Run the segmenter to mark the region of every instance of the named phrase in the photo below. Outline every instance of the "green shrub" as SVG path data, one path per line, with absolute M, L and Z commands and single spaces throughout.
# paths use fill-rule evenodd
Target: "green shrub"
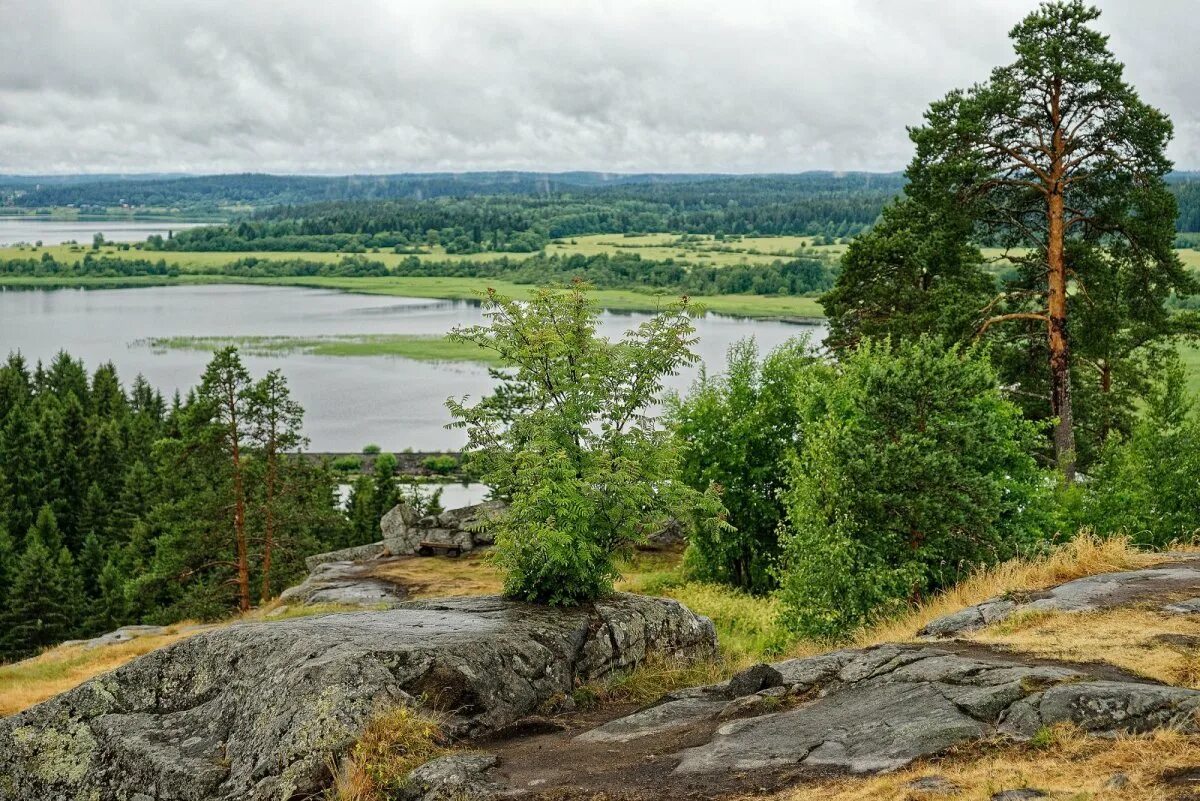
M 717 486 L 732 529 L 708 529 L 691 538 L 687 554 L 689 572 L 698 579 L 724 583 L 759 594 L 774 589 L 776 564 L 779 553 L 778 530 L 785 511 L 780 496 L 803 429 L 795 394 L 808 373 L 828 370 L 813 356 L 807 337 L 786 342 L 760 362 L 754 340 L 742 340 L 729 349 L 726 372 L 714 378 L 702 373 L 685 400 L 671 402 L 670 423 L 680 446 L 682 478 L 697 491 Z
M 342 472 L 352 472 L 359 471 L 363 465 L 360 457 L 352 455 L 343 455 L 335 458 L 332 462 L 332 466 L 335 471 Z
M 1010 557 L 1019 545 L 1040 540 L 1049 524 L 1052 482 L 1030 456 L 1039 432 L 998 389 L 996 375 L 985 355 L 973 349 L 944 348 L 937 340 L 924 338 L 898 345 L 866 341 L 827 380 L 804 386 L 799 399 L 809 423 L 792 473 L 782 586 L 783 622 L 798 635 L 836 637 L 896 607 L 953 583 L 975 566 Z
M 1194 541 L 1200 531 L 1200 422 L 1196 418 L 1192 400 L 1184 394 L 1185 379 L 1182 368 L 1177 365 L 1170 369 L 1162 386 L 1149 397 L 1146 411 L 1127 439 L 1113 438 L 1107 444 L 1084 492 L 1082 523 L 1099 533 L 1127 535 L 1139 544 L 1162 547 L 1176 540 Z
M 423 461 L 422 464 L 425 469 L 430 471 L 439 475 L 447 475 L 455 471 L 459 465 L 459 460 L 455 457 L 451 455 L 438 455 L 426 457 Z
M 381 453 L 381 447 L 377 444 L 372 443 L 364 446 L 361 453 L 368 455 L 375 455 Z

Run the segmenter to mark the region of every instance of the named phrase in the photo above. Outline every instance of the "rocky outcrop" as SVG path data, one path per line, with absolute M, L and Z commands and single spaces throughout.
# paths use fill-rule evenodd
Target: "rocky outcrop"
M 1032 611 L 1083 612 L 1112 608 L 1137 602 L 1176 597 L 1200 591 L 1200 561 L 1189 558 L 1144 569 L 1095 575 L 1068 582 L 1048 590 L 994 598 L 934 620 L 919 632 L 921 636 L 943 638 L 965 634 L 1003 620 L 1018 612 Z M 1169 611 L 1180 613 L 1188 612 L 1187 601 L 1172 605 Z
M 452 735 L 475 736 L 496 731 L 582 683 L 634 666 L 652 655 L 710 656 L 716 648 L 712 623 L 670 600 L 620 595 L 584 608 L 548 609 L 489 597 L 406 603 L 393 610 L 238 624 L 206 632 L 140 658 L 57 697 L 0 722 L 0 798 L 33 801 L 61 799 L 286 799 L 310 797 L 328 783 L 330 770 L 372 716 L 389 705 L 410 704 L 440 710 Z
M 502 785 L 496 797 L 521 790 L 535 798 L 588 798 L 620 787 L 620 798 L 739 797 L 834 773 L 864 774 L 892 771 L 959 745 L 990 738 L 1029 739 L 1045 726 L 1067 722 L 1102 736 L 1168 727 L 1197 732 L 1200 691 L 1155 684 L 1110 668 L 1043 663 L 974 646 L 936 647 L 904 644 L 844 650 L 810 658 L 754 666 L 723 683 L 673 692 L 649 707 L 588 730 L 529 745 L 488 744 L 500 761 L 487 778 Z M 936 793 L 949 782 L 926 779 L 916 790 Z M 538 760 L 541 753 L 554 753 L 553 759 Z
M 420 543 L 424 541 L 434 542 L 457 547 L 460 552 L 465 552 L 481 546 L 492 545 L 493 537 L 489 530 L 489 523 L 505 507 L 502 501 L 489 501 L 483 503 L 446 511 L 438 515 L 419 518 L 411 506 L 402 502 L 387 513 L 381 521 L 384 552 L 391 555 L 416 554 L 420 549 Z
M 405 589 L 396 583 L 372 576 L 374 565 L 369 562 L 337 561 L 319 562 L 307 578 L 300 584 L 284 591 L 279 598 L 286 604 L 334 604 L 360 606 L 372 608 L 394 608 L 405 598 Z

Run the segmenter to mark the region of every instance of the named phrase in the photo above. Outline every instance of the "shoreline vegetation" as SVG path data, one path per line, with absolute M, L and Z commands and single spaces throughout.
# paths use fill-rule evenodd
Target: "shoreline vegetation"
M 146 346 L 156 351 L 179 350 L 196 350 L 208 352 L 232 346 L 244 354 L 257 356 L 302 354 L 337 357 L 399 357 L 422 361 L 445 362 L 467 362 L 498 366 L 502 361 L 493 353 L 469 343 L 456 342 L 444 336 L 427 335 L 379 334 L 375 335 L 345 335 L 314 337 L 294 336 L 193 336 L 153 337 L 136 341 L 135 345 Z

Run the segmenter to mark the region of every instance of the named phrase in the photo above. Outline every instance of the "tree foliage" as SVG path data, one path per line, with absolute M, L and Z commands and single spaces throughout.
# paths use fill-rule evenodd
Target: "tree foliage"
M 552 604 L 574 604 L 607 594 L 618 576 L 617 557 L 673 518 L 713 525 L 719 509 L 715 499 L 693 490 L 680 480 L 678 456 L 668 433 L 658 427 L 650 409 L 661 399 L 663 378 L 697 359 L 691 350 L 694 334 L 686 302 L 675 304 L 612 343 L 596 334 L 598 313 L 581 284 L 567 290 L 541 289 L 527 302 L 517 302 L 490 290 L 483 302 L 489 324 L 456 330 L 452 337 L 495 351 L 510 368 L 506 379 L 521 390 L 488 397 L 473 405 L 453 399 L 447 402 L 457 425 L 468 432 L 468 451 L 483 480 L 510 502 L 496 526 L 496 558 L 506 574 L 505 591 L 511 597 Z
M 786 625 L 807 636 L 837 636 L 898 605 L 949 585 L 975 566 L 1011 556 L 1021 544 L 1037 541 L 1045 532 L 1049 482 L 1029 454 L 1038 432 L 998 390 L 996 374 L 984 353 L 923 338 L 893 345 L 866 340 L 840 363 L 827 381 L 802 384 L 801 403 L 806 422 L 787 497 L 788 515 L 781 583 Z
M 989 80 L 964 91 L 957 89 L 929 107 L 924 125 L 911 130 L 917 153 L 907 172 L 909 198 L 952 220 L 964 216 L 973 222 L 977 239 L 1012 249 L 1009 257 L 1020 265 L 1020 277 L 993 301 L 980 329 L 1011 323 L 1028 342 L 1025 352 L 1047 364 L 1045 388 L 1027 387 L 1033 393 L 1045 392 L 1049 407 L 1043 415 L 1054 419 L 1054 447 L 1058 465 L 1068 481 L 1074 476 L 1077 454 L 1072 398 L 1072 351 L 1099 365 L 1102 383 L 1111 379 L 1110 363 L 1128 353 L 1130 343 L 1148 343 L 1170 331 L 1162 300 L 1173 291 L 1191 291 L 1194 285 L 1172 250 L 1176 203 L 1163 181 L 1171 166 L 1164 153 L 1173 130 L 1165 114 L 1143 102 L 1123 77 L 1123 67 L 1108 49 L 1107 38 L 1090 26 L 1101 13 L 1078 0 L 1044 3 L 1010 31 L 1017 60 L 993 70 Z
M 669 420 L 678 442 L 682 479 L 699 492 L 715 487 L 728 513 L 729 527 L 705 527 L 692 536 L 687 555 L 689 567 L 699 578 L 725 583 L 759 594 L 775 588 L 779 552 L 778 529 L 785 512 L 781 496 L 791 463 L 804 432 L 797 395 L 804 380 L 816 380 L 809 374 L 826 368 L 818 365 L 807 338 L 797 338 L 777 348 L 760 361 L 754 340 L 741 340 L 729 350 L 725 373 L 711 376 L 703 372 L 686 397 L 672 402 Z

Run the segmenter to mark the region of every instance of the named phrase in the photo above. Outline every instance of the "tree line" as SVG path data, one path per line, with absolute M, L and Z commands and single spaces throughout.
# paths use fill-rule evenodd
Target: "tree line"
M 462 277 L 500 279 L 522 284 L 569 283 L 580 279 L 601 288 L 657 291 L 693 295 L 750 294 L 807 295 L 832 288 L 838 265 L 818 258 L 779 259 L 770 264 L 752 264 L 718 267 L 645 259 L 635 252 L 586 256 L 578 253 L 566 256 L 538 254 L 524 259 L 497 258 L 485 261 L 451 260 L 424 260 L 411 255 L 392 268 L 377 260 L 356 253 L 331 262 L 300 258 L 284 259 L 247 256 L 223 264 L 199 266 L 190 272 L 202 275 L 222 275 L 247 278 L 328 277 Z M 73 278 L 92 277 L 179 276 L 180 270 L 161 259 L 125 258 L 87 253 L 78 261 L 60 261 L 44 251 L 39 258 L 0 260 L 0 275 Z
M 335 477 L 328 467 L 299 457 L 303 411 L 291 397 L 284 377 L 275 370 L 255 381 L 232 348 L 216 353 L 195 388 L 169 402 L 140 375 L 127 390 L 111 364 L 102 364 L 89 375 L 81 362 L 62 352 L 49 365 L 30 365 L 17 353 L 0 366 L 0 660 L 20 657 L 65 639 L 95 635 L 129 623 L 167 623 L 187 618 L 214 619 L 270 599 L 303 573 L 305 555 L 358 543 L 360 537 L 335 505 Z

